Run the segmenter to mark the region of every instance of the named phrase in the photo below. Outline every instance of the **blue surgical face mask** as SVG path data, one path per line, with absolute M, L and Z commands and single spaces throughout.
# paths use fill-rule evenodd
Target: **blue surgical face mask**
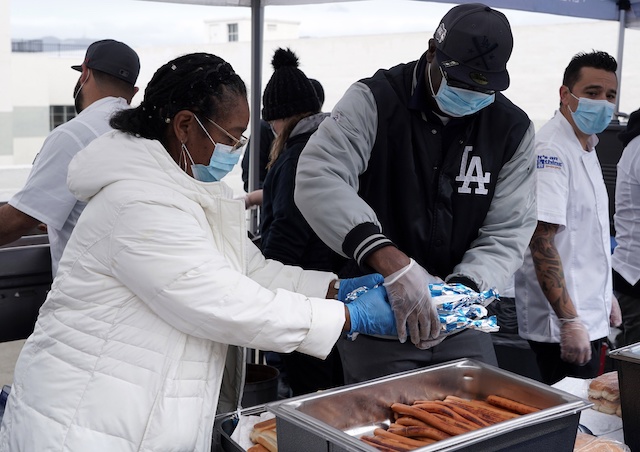
M 461 117 L 473 114 L 479 111 L 494 102 L 495 98 L 495 93 L 489 94 L 450 86 L 446 83 L 446 79 L 443 74 L 438 93 L 434 93 L 430 71 L 430 62 L 427 68 L 431 92 L 439 108 L 442 112 L 452 117 Z
M 238 150 L 234 150 L 232 146 L 220 143 L 216 143 L 202 124 L 198 117 L 194 115 L 196 120 L 207 136 L 214 145 L 214 150 L 211 157 L 209 165 L 197 164 L 194 163 L 187 149 L 186 151 L 192 163 L 191 167 L 194 179 L 204 182 L 212 182 L 219 181 L 231 171 L 238 162 L 241 154 Z M 183 150 L 186 150 L 186 146 L 183 143 Z
M 569 108 L 572 117 L 576 125 L 583 133 L 591 135 L 600 133 L 607 128 L 613 116 L 615 109 L 615 105 L 607 100 L 598 100 L 580 97 L 580 99 L 570 92 L 571 95 L 578 100 L 578 105 L 575 113 Z

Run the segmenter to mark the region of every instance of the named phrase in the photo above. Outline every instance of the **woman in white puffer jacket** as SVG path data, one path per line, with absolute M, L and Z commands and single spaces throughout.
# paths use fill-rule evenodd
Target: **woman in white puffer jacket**
M 334 273 L 306 271 L 265 259 L 247 237 L 244 206 L 219 179 L 235 165 L 249 117 L 245 85 L 228 63 L 214 55 L 199 53 L 182 56 L 161 67 L 151 79 L 140 107 L 121 112 L 111 120 L 115 130 L 97 139 L 74 158 L 69 168 L 68 185 L 75 196 L 88 203 L 69 241 L 47 300 L 41 308 L 35 329 L 20 354 L 0 433 L 0 452 L 90 451 L 210 451 L 214 414 L 237 409 L 243 385 L 244 347 L 285 352 L 295 350 L 324 358 L 344 330 L 381 334 L 394 325 L 393 315 L 385 299 L 384 288 L 372 290 L 348 306 L 333 299 Z M 339 292 L 343 300 L 347 290 L 381 281 L 379 274 L 352 280 L 343 280 Z

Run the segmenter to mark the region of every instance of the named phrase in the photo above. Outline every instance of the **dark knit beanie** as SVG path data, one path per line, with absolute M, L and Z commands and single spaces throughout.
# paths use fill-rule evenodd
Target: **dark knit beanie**
M 272 61 L 274 72 L 266 86 L 263 95 L 263 105 L 262 116 L 265 121 L 287 118 L 302 113 L 310 112 L 315 113 L 320 110 L 320 102 L 311 82 L 298 67 L 298 58 L 291 50 L 279 48 L 275 51 Z
M 315 79 L 309 79 L 311 82 L 313 86 L 320 103 L 320 108 L 322 108 L 323 103 L 324 105 L 325 96 L 323 87 L 319 81 Z

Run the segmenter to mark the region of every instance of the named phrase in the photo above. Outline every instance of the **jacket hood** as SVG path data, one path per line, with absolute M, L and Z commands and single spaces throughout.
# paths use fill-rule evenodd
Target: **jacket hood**
M 640 109 L 632 113 L 629 118 L 626 129 L 618 134 L 618 138 L 622 141 L 624 148 L 628 145 L 630 141 L 640 134 Z
M 330 113 L 320 112 L 302 119 L 298 122 L 292 131 L 290 135 L 292 137 L 301 134 L 315 131 L 324 120 L 325 119 L 330 116 Z
M 81 201 L 88 201 L 108 185 L 121 181 L 137 181 L 151 183 L 170 187 L 195 200 L 199 197 L 221 196 L 228 198 L 233 197 L 233 191 L 223 182 L 200 182 L 191 177 L 179 167 L 159 141 L 141 138 L 113 130 L 96 139 L 74 157 L 69 165 L 67 183 L 72 194 Z

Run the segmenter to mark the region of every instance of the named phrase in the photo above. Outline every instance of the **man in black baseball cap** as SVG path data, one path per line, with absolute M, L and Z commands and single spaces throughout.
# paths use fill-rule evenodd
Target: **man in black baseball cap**
M 466 83 L 479 89 L 501 91 L 509 87 L 509 77 L 506 67 L 507 62 L 511 54 L 513 46 L 513 39 L 509 23 L 504 14 L 481 4 L 467 4 L 451 9 L 443 18 L 433 36 L 436 42 L 436 56 L 439 63 L 453 79 Z
M 25 186 L 6 204 L 0 207 L 0 246 L 18 239 L 40 224 L 46 224 L 49 239 L 53 276 L 56 275 L 58 264 L 71 233 L 85 205 L 73 196 L 66 185 L 67 168 L 74 155 L 85 147 L 94 139 L 111 130 L 109 120 L 114 112 L 129 106 L 138 89 L 135 85 L 140 69 L 139 56 L 126 44 L 110 39 L 95 42 L 88 48 L 84 62 L 72 68 L 81 72 L 73 93 L 77 116 L 52 130 L 37 155 Z
M 453 334 L 444 334 L 428 284 L 440 279 L 481 291 L 494 287 L 501 291 L 521 264 L 536 224 L 533 145 L 534 129 L 527 115 L 500 93 L 510 85 L 507 64 L 513 48 L 513 37 L 505 15 L 487 6 L 478 3 L 455 6 L 440 21 L 425 53 L 418 60 L 379 71 L 353 84 L 308 142 L 299 159 L 295 184 L 296 205 L 319 237 L 334 250 L 352 259 L 338 276 L 351 277 L 375 271 L 381 273 L 396 319 L 398 338 L 384 338 L 361 335 L 355 341 L 341 340 L 338 345 L 347 384 L 464 357 L 498 365 L 490 335 L 469 329 Z
M 139 58 L 136 52 L 127 45 L 121 42 L 110 39 L 93 42 L 87 50 L 83 64 L 88 68 L 95 69 L 125 81 L 132 85 L 135 85 L 140 69 L 140 65 Z M 82 72 L 82 64 L 71 66 L 73 69 Z
M 80 65 L 71 66 L 72 69 L 82 72 L 74 91 L 74 95 L 76 111 L 79 113 L 85 108 L 85 104 L 90 105 L 91 101 L 87 102 L 85 93 L 88 89 L 84 86 L 93 70 L 94 80 L 98 83 L 96 87 L 108 85 L 110 89 L 116 89 L 128 92 L 133 89 L 140 71 L 140 64 L 138 54 L 126 44 L 112 39 L 107 39 L 92 43 L 87 50 L 84 62 Z M 136 87 L 131 96 L 137 91 Z M 99 95 L 97 90 L 94 94 Z

